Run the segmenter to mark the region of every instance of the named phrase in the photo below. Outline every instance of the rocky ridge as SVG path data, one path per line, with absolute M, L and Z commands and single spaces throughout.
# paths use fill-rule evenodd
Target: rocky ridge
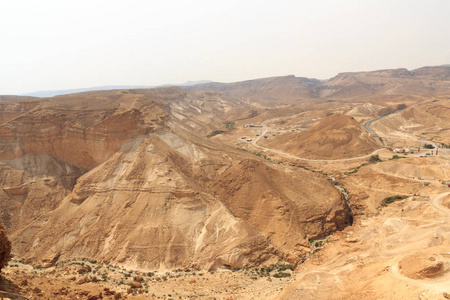
M 263 100 L 302 101 L 325 98 L 330 99 L 353 100 L 369 99 L 375 96 L 401 96 L 422 95 L 426 96 L 450 94 L 450 66 L 434 66 L 420 68 L 410 71 L 405 68 L 381 70 L 366 72 L 351 72 L 341 73 L 330 79 L 321 81 L 316 79 L 297 77 L 293 75 L 258 79 L 231 83 L 223 83 L 215 82 L 185 87 L 185 89 L 198 91 L 209 90 L 218 90 L 241 99 Z

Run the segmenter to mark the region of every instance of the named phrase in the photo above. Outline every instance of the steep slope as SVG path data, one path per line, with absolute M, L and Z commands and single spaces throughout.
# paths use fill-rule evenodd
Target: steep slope
M 7 262 L 9 261 L 11 249 L 11 243 L 8 238 L 6 234 L 6 232 L 2 224 L 0 222 L 0 272 Z
M 15 255 L 25 258 L 29 261 L 46 263 L 61 259 L 85 257 L 135 268 L 156 269 L 170 269 L 184 266 L 208 269 L 226 265 L 234 268 L 286 258 L 293 262 L 300 260 L 306 254 L 307 237 L 323 236 L 350 223 L 351 215 L 340 195 L 328 182 L 320 178 L 312 182 L 310 172 L 249 160 L 252 155 L 225 146 L 205 137 L 202 132 L 223 127 L 231 116 L 247 109 L 246 104 L 219 92 L 188 92 L 173 87 L 153 90 L 137 90 L 94 92 L 63 96 L 42 100 L 39 105 L 1 125 L 0 130 L 4 138 L 0 144 L 0 152 L 2 156 L 0 190 L 1 221 L 6 223 L 14 246 Z M 232 178 L 240 176 L 243 165 L 254 166 L 256 171 L 247 180 L 238 180 L 242 190 L 260 196 L 253 198 L 245 216 L 240 212 L 238 203 L 245 200 L 246 195 L 237 193 L 230 198 L 226 197 L 227 191 L 236 191 Z M 283 207 L 267 216 L 260 216 L 260 210 L 269 196 Z M 280 229 L 279 234 L 263 225 L 268 219 Z M 293 190 L 291 176 L 298 181 L 310 182 Z M 262 178 L 273 183 L 259 192 Z M 315 207 L 309 213 L 303 211 Z M 280 180 L 271 180 L 272 175 Z
M 327 184 L 324 178 L 303 170 L 287 172 L 272 168 L 257 161 L 245 160 L 229 169 L 218 178 L 213 189 L 217 195 L 233 214 L 260 230 L 268 237 L 270 242 L 280 249 L 289 249 L 293 260 L 300 259 L 299 254 L 306 254 L 309 250 L 308 239 L 319 238 L 341 229 L 351 224 L 351 216 L 344 200 L 340 197 L 339 192 Z M 332 211 L 326 210 L 332 206 Z
M 39 216 L 23 229 L 12 234 L 19 254 L 34 261 L 42 257 L 89 257 L 112 263 L 118 263 L 133 267 L 153 269 L 169 269 L 183 266 L 209 268 L 227 265 L 234 268 L 256 264 L 281 257 L 296 261 L 305 256 L 308 243 L 306 237 L 322 236 L 341 228 L 350 223 L 350 214 L 339 194 L 330 184 L 323 179 L 313 183 L 307 180 L 311 175 L 290 170 L 289 174 L 257 162 L 250 163 L 258 167 L 253 179 L 233 181 L 240 173 L 229 157 L 230 154 L 217 149 L 211 143 L 207 148 L 182 139 L 173 133 L 162 131 L 135 140 L 125 146 L 110 159 L 79 178 L 73 190 L 54 211 Z M 246 192 L 261 196 L 254 198 L 245 215 L 236 210 L 247 194 L 233 194 L 237 183 Z M 268 201 L 278 201 L 277 210 L 266 216 L 262 215 L 260 210 Z M 271 175 L 281 178 L 259 194 L 260 178 L 270 181 Z M 291 177 L 317 187 L 313 189 L 302 185 L 293 190 Z M 217 186 L 210 191 L 207 185 L 228 168 L 224 175 L 219 177 Z M 276 225 L 280 232 L 275 233 L 273 229 L 261 225 L 268 221 Z M 232 199 L 224 195 L 232 192 Z M 230 181 L 236 182 L 230 186 L 226 185 Z M 317 197 L 317 192 L 324 197 Z
M 305 131 L 298 133 L 289 133 L 277 136 L 260 143 L 267 147 L 281 150 L 300 157 L 317 158 L 334 159 L 358 156 L 368 154 L 379 148 L 372 138 L 368 136 L 362 125 L 357 122 L 353 117 L 345 115 L 335 114 L 324 118 L 316 123 Z
M 125 143 L 140 135 L 146 134 L 161 127 L 169 116 L 191 129 L 207 134 L 219 128 L 225 128 L 227 118 L 232 119 L 237 116 L 233 111 L 246 106 L 231 97 L 215 92 L 187 92 L 177 88 L 163 88 L 150 90 L 101 91 L 61 96 L 39 102 L 13 103 L 5 103 L 5 112 L 0 119 L 7 123 L 0 126 L 0 133 L 2 137 L 0 148 L 0 159 L 13 159 L 28 153 L 50 155 L 85 170 L 89 170 L 106 160 Z
M 122 144 L 136 136 L 148 132 L 154 128 L 162 125 L 162 119 L 168 115 L 151 100 L 139 109 L 129 109 L 119 105 L 125 98 L 129 98 L 127 94 L 117 94 L 115 99 L 111 96 L 105 99 L 93 97 L 86 97 L 75 96 L 70 101 L 64 97 L 56 98 L 51 101 L 42 101 L 35 107 L 9 121 L 0 126 L 0 133 L 2 137 L 0 148 L 0 159 L 10 159 L 19 158 L 26 154 L 38 154 L 49 155 L 83 169 L 88 170 L 103 162 L 114 153 L 115 153 Z
M 38 101 L 12 101 L 8 100 L 10 101 L 4 101 L 0 102 L 0 111 L 2 112 L 0 115 L 0 124 L 11 121 L 11 120 L 20 115 L 32 109 L 40 104 L 40 102 Z
M 208 167 L 221 168 L 220 159 L 205 166 L 206 162 L 198 161 L 198 171 L 193 170 L 188 158 L 170 148 L 158 135 L 152 135 L 137 139 L 128 144 L 106 162 L 79 178 L 73 192 L 65 198 L 57 209 L 35 220 L 23 230 L 12 235 L 19 245 L 18 253 L 34 260 L 40 257 L 52 257 L 61 254 L 61 258 L 74 257 L 90 257 L 113 263 L 125 263 L 129 266 L 145 268 L 162 269 L 197 265 L 210 266 L 226 264 L 234 266 L 249 262 L 241 252 L 250 254 L 260 251 L 268 246 L 264 238 L 258 231 L 232 216 L 222 204 L 200 187 L 202 172 L 206 172 Z M 183 145 L 195 152 L 195 146 Z M 220 233 L 214 233 L 218 228 Z M 30 240 L 30 235 L 36 236 Z

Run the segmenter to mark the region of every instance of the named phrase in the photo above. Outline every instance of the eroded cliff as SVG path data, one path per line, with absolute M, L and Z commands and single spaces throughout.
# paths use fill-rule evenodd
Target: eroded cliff
M 9 261 L 11 249 L 11 243 L 8 238 L 6 234 L 6 232 L 2 224 L 0 222 L 0 272 L 7 262 Z

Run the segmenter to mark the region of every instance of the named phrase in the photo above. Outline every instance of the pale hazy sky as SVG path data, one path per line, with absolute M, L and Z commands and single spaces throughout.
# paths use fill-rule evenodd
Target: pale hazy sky
M 175 0 L 155 1 L 133 0 L 79 0 L 75 1 L 51 0 L 9 0 L 0 2 L 0 94 L 17 94 L 41 90 L 65 89 L 109 85 L 155 85 L 205 79 L 226 82 L 289 74 L 325 79 L 345 71 L 360 71 L 404 67 L 411 69 L 428 65 L 450 64 L 450 0 L 309 0 L 265 0 L 187 1 Z

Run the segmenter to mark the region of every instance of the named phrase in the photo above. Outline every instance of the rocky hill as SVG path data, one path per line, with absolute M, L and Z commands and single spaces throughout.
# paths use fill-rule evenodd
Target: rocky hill
M 249 154 L 224 145 L 205 137 L 208 132 L 226 128 L 227 123 L 248 113 L 248 104 L 219 92 L 188 92 L 175 87 L 149 90 L 130 90 L 89 92 L 44 99 L 26 107 L 22 102 L 6 103 L 8 109 L 1 125 L 0 158 L 0 198 L 1 220 L 6 226 L 14 247 L 15 254 L 29 261 L 48 265 L 60 259 L 75 258 L 88 258 L 135 268 L 156 269 L 171 269 L 185 266 L 208 269 L 224 266 L 235 268 L 283 259 L 293 262 L 301 261 L 309 250 L 308 238 L 320 237 L 351 224 L 351 214 L 340 193 L 324 178 L 297 168 L 281 166 L 260 160 Z M 263 214 L 261 208 L 270 204 L 275 210 Z
M 301 77 L 295 77 L 293 74 L 288 76 L 273 77 L 230 83 L 224 83 L 214 82 L 187 87 L 183 87 L 184 89 L 197 91 L 208 90 L 214 90 L 221 91 L 227 94 L 240 99 L 265 100 L 296 100 L 308 98 L 312 98 L 316 96 L 314 89 L 320 85 L 320 81 L 316 79 L 312 79 Z
M 262 145 L 272 148 L 281 150 L 300 157 L 314 158 L 333 159 L 360 156 L 370 153 L 381 147 L 376 144 L 372 138 L 368 136 L 362 125 L 357 122 L 353 117 L 339 114 L 335 114 L 324 118 L 316 123 L 305 131 L 298 133 L 288 133 L 276 136 L 262 143 Z

